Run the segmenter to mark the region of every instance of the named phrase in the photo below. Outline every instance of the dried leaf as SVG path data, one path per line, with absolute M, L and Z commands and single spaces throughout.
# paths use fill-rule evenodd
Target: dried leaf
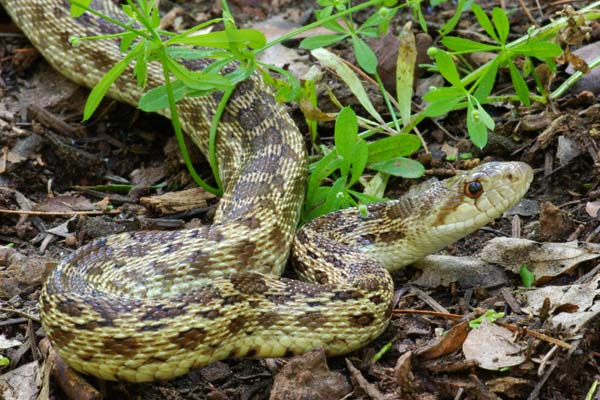
M 513 333 L 509 330 L 494 324 L 484 319 L 479 328 L 471 330 L 466 339 L 463 345 L 463 352 L 466 360 L 473 360 L 478 362 L 480 368 L 491 370 L 498 370 L 520 364 L 526 360 L 524 348 L 514 342 Z

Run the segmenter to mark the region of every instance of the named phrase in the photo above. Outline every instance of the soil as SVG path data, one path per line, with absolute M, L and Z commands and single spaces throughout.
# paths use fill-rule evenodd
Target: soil
M 160 193 L 194 187 L 175 144 L 169 121 L 105 99 L 95 117 L 85 125 L 80 122 L 87 91 L 74 85 L 50 68 L 0 8 L 0 341 L 14 339 L 21 344 L 0 351 L 11 363 L 0 367 L 0 375 L 34 362 L 39 373 L 48 374 L 42 367 L 50 358 L 36 346 L 44 339 L 36 306 L 44 276 L 68 253 L 95 238 L 118 232 L 146 229 L 178 229 L 209 223 L 219 199 L 194 193 L 175 207 L 165 199 L 139 200 Z M 106 399 L 261 399 L 270 398 L 483 399 L 581 399 L 600 377 L 600 343 L 597 319 L 593 319 L 574 337 L 563 337 L 564 331 L 547 327 L 544 318 L 529 315 L 511 303 L 511 292 L 522 285 L 519 275 L 505 270 L 501 286 L 468 285 L 458 281 L 422 290 L 410 283 L 423 272 L 411 266 L 394 274 L 399 312 L 383 335 L 366 347 L 344 357 L 325 358 L 319 351 L 288 359 L 220 361 L 171 381 L 142 384 L 102 382 L 86 376 L 86 380 Z M 600 198 L 600 104 L 597 89 L 580 85 L 550 104 L 533 103 L 529 108 L 508 103 L 485 106 L 497 122 L 488 146 L 480 152 L 466 139 L 465 113 L 459 111 L 418 126 L 430 149 L 414 156 L 427 168 L 427 176 L 440 176 L 487 161 L 522 160 L 535 168 L 535 180 L 527 196 L 533 211 L 521 211 L 501 219 L 445 249 L 443 254 L 460 256 L 477 254 L 491 238 L 517 236 L 543 242 L 599 243 L 600 223 L 594 211 Z M 506 322 L 518 328 L 519 341 L 526 344 L 524 361 L 503 371 L 486 370 L 465 359 L 460 349 L 466 337 L 466 324 L 443 313 L 418 314 L 409 310 L 431 310 L 474 317 L 489 308 L 507 313 Z M 250 27 L 279 15 L 296 24 L 309 22 L 316 3 L 301 0 L 243 1 L 230 2 L 239 24 Z M 524 35 L 531 24 L 545 25 L 563 6 L 526 1 L 505 3 L 511 19 L 511 39 Z M 220 2 L 170 2 L 161 3 L 163 13 L 175 16 L 172 25 L 180 30 L 220 14 Z M 454 14 L 452 3 L 431 9 L 422 4 L 430 32 L 418 50 L 423 57 L 429 42 L 439 40 L 434 30 Z M 598 273 L 594 260 L 579 263 L 565 273 L 535 284 L 567 286 Z M 460 33 L 476 39 L 483 33 L 470 12 L 465 14 L 457 27 Z M 356 104 L 344 85 L 329 74 L 322 80 L 335 89 L 337 99 L 345 104 Z M 46 398 L 69 398 L 55 373 L 47 387 Z M 412 184 L 395 178 L 388 188 L 387 197 L 397 197 Z M 191 153 L 197 170 L 208 177 L 210 169 L 200 154 Z M 392 29 L 396 34 L 412 14 L 402 10 L 393 21 Z M 450 331 L 449 350 L 436 353 L 440 332 Z M 510 90 L 510 76 L 506 70 L 500 74 L 495 91 Z M 298 105 L 290 104 L 290 111 L 304 133 L 308 132 Z M 551 341 L 528 335 L 527 328 L 571 345 L 568 350 Z M 568 77 L 563 64 L 549 83 L 554 89 Z M 452 150 L 473 155 L 468 160 L 448 161 L 445 156 Z M 318 103 L 323 111 L 336 111 L 323 89 Z M 320 128 L 323 143 L 331 143 L 332 125 L 324 122 Z M 134 184 L 130 191 L 108 192 L 101 185 Z M 417 85 L 434 82 L 430 73 L 420 70 Z M 341 44 L 333 50 L 351 61 L 350 50 Z M 597 23 L 590 25 L 592 40 L 600 35 Z M 307 64 L 314 63 L 304 51 L 295 50 Z M 488 13 L 496 3 L 484 1 L 479 3 Z M 371 359 L 387 345 L 389 349 L 375 363 Z M 27 210 L 28 214 L 9 213 L 1 210 Z M 587 2 L 570 2 L 576 10 Z M 289 41 L 286 46 L 297 49 L 298 41 Z M 372 101 L 385 113 L 381 99 Z M 360 14 L 354 16 L 359 22 L 367 16 Z M 75 397 L 84 398 L 77 388 Z M 77 379 L 65 372 L 66 379 Z

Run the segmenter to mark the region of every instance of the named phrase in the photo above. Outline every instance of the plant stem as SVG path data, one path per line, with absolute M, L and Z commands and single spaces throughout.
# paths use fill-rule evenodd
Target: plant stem
M 209 135 L 209 163 L 214 177 L 218 187 L 222 189 L 222 185 L 218 169 L 218 160 L 216 156 L 216 139 L 218 131 L 218 124 L 229 100 L 235 89 L 235 85 L 224 92 L 211 123 Z
M 176 137 L 186 166 L 191 176 L 196 183 L 207 191 L 216 195 L 222 194 L 222 192 L 219 188 L 215 188 L 209 185 L 196 173 L 186 148 L 183 134 L 180 123 L 173 91 L 167 65 L 166 60 L 167 55 L 165 48 L 162 48 L 159 54 L 161 59 L 163 75 L 165 82 L 169 106 L 171 121 L 174 128 Z
M 584 73 L 580 71 L 576 71 L 567 79 L 555 90 L 550 94 L 549 99 L 554 100 L 558 98 L 564 94 L 568 89 L 574 85 L 576 81 L 580 79 L 584 74 Z M 600 65 L 600 57 L 596 57 L 593 61 L 589 63 L 590 70 L 594 69 Z

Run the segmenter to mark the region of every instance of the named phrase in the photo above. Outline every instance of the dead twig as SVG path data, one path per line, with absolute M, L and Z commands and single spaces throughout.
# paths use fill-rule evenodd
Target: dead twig
M 56 212 L 48 211 L 50 212 L 42 211 L 13 210 L 4 209 L 0 209 L 0 214 L 32 215 L 43 216 L 65 216 L 65 217 L 81 215 L 89 215 L 118 214 L 123 211 L 121 209 L 109 210 L 100 210 L 78 211 L 68 211 Z

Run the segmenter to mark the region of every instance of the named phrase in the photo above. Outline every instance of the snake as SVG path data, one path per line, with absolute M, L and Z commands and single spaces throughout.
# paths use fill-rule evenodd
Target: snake
M 342 355 L 360 348 L 380 336 L 390 321 L 394 303 L 394 286 L 390 272 L 435 252 L 487 224 L 524 196 L 534 176 L 531 168 L 523 162 L 490 162 L 443 180 L 430 180 L 416 186 L 397 199 L 337 211 L 310 221 L 297 230 L 306 185 L 307 157 L 302 134 L 258 73 L 237 85 L 220 121 L 216 147 L 223 192 L 212 224 L 185 230 L 126 232 L 92 240 L 67 256 L 49 274 L 40 292 L 39 307 L 42 327 L 61 358 L 76 371 L 106 380 L 141 382 L 174 378 L 216 361 L 234 357 L 286 357 L 321 348 L 329 355 Z M 121 28 L 88 12 L 73 20 L 67 0 L 0 0 L 0 4 L 44 57 L 58 71 L 82 86 L 93 87 L 122 56 L 117 39 L 83 41 L 73 47 L 68 38 L 119 33 Z M 222 94 L 216 92 L 202 97 L 184 98 L 177 105 L 184 131 L 205 155 L 208 150 L 208 131 Z M 130 65 L 108 91 L 109 97 L 135 106 L 142 95 Z M 104 0 L 92 0 L 90 7 L 127 24 L 128 18 L 114 3 Z M 148 63 L 148 89 L 164 84 L 162 72 L 157 63 Z M 182 61 L 188 69 L 201 69 L 210 64 L 210 60 Z M 290 256 L 297 279 L 281 277 Z M 224 73 L 234 71 L 234 65 L 226 67 Z

